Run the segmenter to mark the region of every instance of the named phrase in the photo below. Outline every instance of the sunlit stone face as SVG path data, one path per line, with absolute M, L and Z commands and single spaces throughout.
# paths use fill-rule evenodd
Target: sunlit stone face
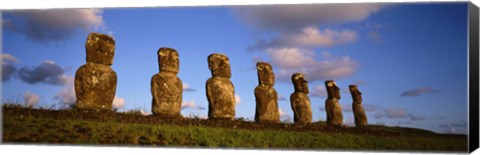
M 339 99 L 341 98 L 340 93 L 340 89 L 333 80 L 329 80 L 325 81 L 325 84 L 327 88 L 328 97 L 330 98 L 334 98 Z
M 308 83 L 305 79 L 305 76 L 303 74 L 299 73 L 296 73 L 292 75 L 292 81 L 294 85 L 295 92 L 298 92 L 309 93 Z
M 224 77 L 229 78 L 231 77 L 231 73 L 230 64 L 228 57 L 226 55 L 214 53 L 214 54 L 209 55 L 208 59 L 209 69 L 211 70 L 212 74 L 212 76 L 217 77 Z
M 85 47 L 86 48 L 87 56 L 87 62 L 100 63 L 98 64 L 112 65 L 113 63 L 114 54 L 115 46 L 115 42 L 113 38 L 109 36 L 104 34 L 94 33 L 90 33 L 87 39 Z
M 265 62 L 258 62 L 257 65 L 257 72 L 259 80 L 260 85 L 264 85 L 273 86 L 274 84 L 274 74 L 271 65 Z
M 352 99 L 356 102 L 361 103 L 363 101 L 362 94 L 358 89 L 359 88 L 355 85 L 350 85 L 349 87 L 352 97 Z
M 179 72 L 179 57 L 178 53 L 175 49 L 162 47 L 158 51 L 158 59 L 159 67 L 160 71 L 163 71 L 177 73 Z

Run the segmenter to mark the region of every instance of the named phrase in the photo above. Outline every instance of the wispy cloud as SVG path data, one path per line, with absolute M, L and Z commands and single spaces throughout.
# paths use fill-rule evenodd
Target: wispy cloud
M 456 121 L 458 122 L 445 123 L 439 124 L 439 127 L 445 129 L 445 133 L 449 133 L 453 134 L 464 133 L 464 135 L 467 131 L 467 127 L 468 125 L 466 121 Z
M 367 37 L 371 40 L 376 43 L 382 43 L 383 41 L 383 37 L 380 32 L 380 28 L 381 30 L 383 27 L 383 25 L 377 22 L 369 22 L 364 26 L 366 27 L 368 31 L 367 33 Z
M 192 101 L 186 101 L 182 102 L 181 108 L 182 110 L 190 108 L 192 109 L 201 110 L 205 110 L 206 108 L 202 106 L 196 105 L 196 103 L 193 99 Z
M 25 92 L 23 95 L 24 102 L 27 107 L 32 107 L 38 104 L 39 100 L 40 100 L 40 96 L 36 94 L 34 94 L 30 92 Z
M 383 112 L 379 112 L 374 114 L 374 118 L 379 119 L 383 118 L 384 116 L 385 118 L 385 113 Z
M 353 30 L 346 29 L 340 30 L 326 29 L 320 30 L 315 27 L 307 27 L 298 32 L 293 32 L 283 33 L 279 36 L 270 40 L 259 40 L 253 45 L 248 48 L 251 50 L 262 50 L 270 48 L 296 47 L 306 47 L 310 48 L 315 47 L 331 47 L 337 45 L 346 44 L 354 42 L 358 39 L 358 34 Z
M 279 113 L 280 119 L 284 122 L 288 122 L 292 120 L 292 117 L 287 113 L 280 108 L 279 109 Z
M 367 32 L 367 35 L 370 39 L 376 43 L 381 43 L 383 42 L 383 38 L 381 34 L 377 31 L 371 31 Z
M 328 96 L 326 90 L 323 86 L 317 85 L 319 86 L 316 86 L 313 88 L 311 93 L 310 94 L 311 97 L 315 97 L 324 98 Z
M 1 54 L 2 64 L 1 72 L 2 76 L 2 82 L 8 81 L 15 73 L 17 70 L 16 65 L 19 61 L 17 58 L 12 55 L 5 53 L 3 53 Z
M 195 92 L 196 90 L 196 89 L 189 87 L 191 86 L 187 83 L 182 83 L 182 87 L 184 88 L 182 88 L 184 92 Z
M 113 101 L 112 108 L 116 109 L 120 109 L 124 107 L 125 105 L 125 98 L 123 98 L 115 96 Z
M 33 84 L 42 83 L 53 85 L 65 85 L 67 81 L 67 77 L 64 73 L 65 71 L 66 70 L 54 62 L 49 60 L 45 60 L 40 64 L 39 65 L 32 68 L 27 67 L 23 67 L 19 69 L 17 74 L 20 80 L 29 84 Z
M 362 106 L 365 112 L 373 112 L 379 110 L 383 110 L 383 107 L 379 105 L 375 104 L 368 104 L 364 103 L 366 104 L 362 104 Z M 342 110 L 346 112 L 351 112 L 353 111 L 352 106 L 351 104 L 341 104 Z M 380 117 L 379 115 L 378 117 Z
M 372 14 L 379 11 L 386 6 L 385 4 L 373 3 L 366 3 L 364 4 L 319 4 L 317 5 L 313 4 L 304 5 L 300 4 L 294 5 L 274 5 L 252 6 L 246 6 L 234 7 L 233 10 L 235 16 L 242 21 L 251 26 L 263 29 L 273 30 L 288 31 L 296 30 L 302 28 L 313 25 L 334 24 L 354 22 L 365 20 Z
M 345 119 L 344 117 L 343 123 L 344 125 L 349 126 L 355 126 L 354 118 L 353 117 L 349 117 Z
M 345 28 L 338 29 L 330 28 L 319 28 L 326 24 L 338 24 L 362 21 L 366 19 L 372 14 L 384 8 L 387 5 L 370 3 L 371 4 L 342 4 L 302 5 L 278 5 L 248 6 L 232 7 L 235 16 L 242 22 L 256 29 L 261 29 L 273 32 L 269 38 L 264 38 L 258 39 L 252 46 L 248 47 L 248 51 L 260 51 L 266 53 L 269 58 L 269 62 L 276 68 L 277 78 L 281 81 L 288 81 L 291 75 L 295 72 L 301 72 L 306 74 L 308 80 L 313 81 L 319 80 L 334 79 L 350 76 L 356 71 L 359 65 L 356 61 L 348 56 L 334 56 L 329 53 L 323 55 L 322 59 L 317 59 L 313 50 L 319 47 L 330 47 L 357 42 L 359 33 L 354 30 Z
M 236 94 L 235 95 L 235 103 L 236 105 L 241 103 L 241 99 L 240 95 Z
M 388 108 L 390 109 L 385 109 L 386 116 L 389 118 L 393 119 L 406 118 L 407 116 L 407 111 L 405 109 L 401 108 Z
M 452 126 L 457 127 L 467 127 L 467 122 L 465 121 L 461 121 L 457 122 L 451 123 Z
M 407 121 L 398 121 L 397 124 L 400 125 L 407 125 L 412 123 L 408 121 Z
M 422 95 L 427 94 L 437 93 L 441 91 L 437 90 L 427 87 L 421 87 L 423 88 L 418 88 L 410 90 L 405 91 L 400 94 L 401 97 L 414 97 Z
M 286 101 L 287 99 L 287 98 L 279 94 L 278 97 L 278 101 Z
M 351 58 L 347 56 L 339 57 L 332 55 L 326 51 L 322 55 L 323 60 L 314 60 L 315 55 L 312 51 L 299 49 L 300 48 L 282 48 L 280 49 L 271 49 L 267 50 L 267 54 L 270 56 L 272 65 L 279 70 L 276 77 L 279 80 L 283 82 L 290 82 L 290 78 L 293 73 L 298 72 L 304 73 L 308 81 L 322 81 L 328 79 L 335 79 L 349 76 L 353 74 L 357 69 L 359 65 L 356 61 Z
M 410 114 L 408 114 L 409 118 L 413 121 L 419 121 L 427 119 L 426 118 L 422 116 L 418 115 Z
M 353 110 L 351 105 L 349 104 L 342 104 L 340 105 L 343 111 L 348 112 L 352 112 Z
M 376 104 L 362 104 L 364 110 L 367 112 L 375 111 L 383 109 L 383 106 Z
M 386 125 L 386 123 L 382 121 L 378 121 L 374 124 L 377 125 L 384 125 L 382 126 Z
M 53 100 L 56 104 L 62 108 L 67 108 L 76 103 L 76 98 L 74 86 L 74 77 L 69 75 L 66 75 L 66 80 L 65 84 L 61 90 L 54 95 Z
M 103 19 L 103 11 L 99 9 L 52 9 L 48 10 L 32 10 L 10 11 L 6 13 L 11 14 L 19 20 L 7 20 L 6 29 L 25 34 L 27 38 L 40 43 L 64 41 L 72 36 L 77 30 L 88 32 L 99 29 L 106 30 L 106 26 Z

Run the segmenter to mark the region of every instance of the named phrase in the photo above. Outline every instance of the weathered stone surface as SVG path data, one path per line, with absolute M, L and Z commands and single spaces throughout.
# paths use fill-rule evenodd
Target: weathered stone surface
M 259 83 L 254 92 L 256 100 L 256 104 L 255 121 L 259 122 L 263 122 L 278 123 L 280 122 L 278 107 L 278 96 L 276 91 L 273 87 L 274 85 L 274 81 L 275 77 L 271 65 L 265 62 L 257 62 L 257 72 Z
M 115 42 L 113 38 L 109 36 L 104 34 L 94 33 L 90 33 L 88 36 L 85 47 L 86 49 L 87 54 L 86 61 L 96 63 L 108 65 L 112 65 L 113 63 L 114 58 Z
M 114 97 L 115 97 L 117 78 L 116 73 L 110 67 L 111 64 L 112 66 L 115 47 L 115 43 L 112 37 L 102 34 L 94 33 L 90 33 L 85 44 L 87 57 L 86 59 L 87 63 L 83 65 L 76 71 L 74 84 L 75 86 L 75 92 L 77 100 L 76 103 L 76 108 L 81 109 L 104 110 L 111 110 Z
M 308 94 L 309 92 L 308 83 L 305 79 L 304 75 L 300 73 L 296 73 L 292 75 L 292 80 L 294 87 L 295 92 L 291 94 L 290 99 L 292 109 L 294 113 L 294 122 L 300 124 L 302 124 L 311 123 L 312 119 L 312 115 L 311 104 Z
M 159 68 L 160 72 L 152 76 L 151 81 L 152 107 L 152 113 L 155 115 L 165 117 L 182 117 L 180 111 L 181 111 L 182 95 L 183 91 L 182 86 L 182 82 L 177 75 L 179 71 L 179 57 L 178 53 L 175 49 L 169 48 L 160 48 L 158 51 L 158 60 Z
M 351 93 L 353 102 L 352 104 L 352 108 L 354 115 L 355 125 L 358 127 L 363 127 L 367 126 L 368 122 L 365 112 L 362 105 L 363 97 L 362 99 L 362 94 L 358 89 L 356 85 L 351 85 L 350 84 L 349 89 Z
M 234 87 L 230 79 L 231 75 L 229 58 L 226 55 L 214 53 L 214 54 L 209 55 L 208 60 L 209 68 L 213 76 L 207 80 L 206 85 L 206 93 L 209 104 L 208 115 L 209 119 L 226 119 L 233 120 L 235 116 L 235 104 Z
M 341 97 L 340 96 L 340 90 L 337 86 L 335 82 L 332 80 L 326 80 L 325 83 L 328 95 L 328 98 L 326 99 L 325 106 L 326 111 L 327 115 L 327 125 L 330 126 L 341 126 L 343 122 L 343 116 L 341 107 L 338 101 Z

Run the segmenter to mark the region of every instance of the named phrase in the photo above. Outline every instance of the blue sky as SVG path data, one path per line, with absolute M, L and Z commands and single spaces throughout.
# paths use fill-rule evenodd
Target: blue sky
M 370 124 L 380 124 L 421 128 L 443 133 L 450 132 L 467 134 L 467 3 L 434 3 L 392 4 L 364 3 L 360 4 L 338 4 L 267 6 L 244 6 L 125 8 L 46 10 L 2 11 L 2 18 L 2 88 L 2 101 L 17 100 L 37 106 L 52 105 L 59 106 L 74 103 L 72 81 L 76 70 L 85 63 L 85 41 L 89 32 L 99 32 L 112 35 L 116 41 L 115 59 L 112 67 L 117 73 L 118 79 L 115 105 L 121 111 L 138 109 L 151 112 L 150 77 L 158 72 L 156 51 L 161 47 L 176 48 L 180 57 L 180 71 L 178 75 L 184 83 L 183 106 L 182 112 L 184 116 L 194 115 L 206 117 L 208 104 L 205 93 L 205 82 L 211 76 L 207 62 L 207 56 L 212 53 L 224 53 L 231 59 L 232 81 L 239 99 L 236 108 L 236 117 L 253 118 L 255 111 L 254 89 L 258 84 L 255 62 L 266 61 L 272 64 L 276 78 L 275 88 L 280 96 L 279 103 L 282 120 L 292 120 L 293 113 L 290 107 L 289 98 L 294 89 L 289 77 L 295 72 L 304 72 L 309 82 L 311 104 L 314 121 L 327 119 L 324 108 L 326 94 L 323 80 L 334 79 L 341 89 L 343 111 L 345 124 L 353 125 L 353 115 L 350 107 L 352 102 L 348 89 L 348 84 L 357 84 L 364 97 L 364 105 Z

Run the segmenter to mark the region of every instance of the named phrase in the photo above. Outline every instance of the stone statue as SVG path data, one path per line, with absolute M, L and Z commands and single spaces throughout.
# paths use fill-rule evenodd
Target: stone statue
M 224 119 L 233 120 L 235 116 L 235 105 L 234 86 L 230 80 L 231 74 L 229 58 L 225 55 L 215 53 L 208 56 L 208 66 L 211 71 L 212 77 L 207 80 L 206 85 L 206 92 L 207 98 L 209 103 L 208 114 L 209 119 Z
M 356 127 L 363 127 L 367 126 L 367 118 L 364 110 L 362 106 L 362 100 L 363 102 L 362 95 L 362 94 L 358 89 L 356 85 L 349 85 L 349 87 L 352 97 L 353 102 L 352 105 L 352 109 L 354 114 L 354 118 Z
M 343 118 L 342 111 L 341 107 L 338 101 L 341 97 L 340 96 L 340 90 L 337 86 L 335 82 L 332 80 L 326 80 L 325 83 L 328 95 L 328 99 L 327 97 L 325 104 L 325 108 L 327 113 L 327 125 L 330 126 L 341 126 L 343 122 Z
M 153 98 L 152 101 L 152 113 L 155 115 L 165 117 L 182 117 L 180 112 L 181 108 L 182 100 L 182 82 L 177 75 L 179 71 L 179 55 L 175 49 L 162 47 L 158 51 L 158 60 L 159 68 L 160 72 L 152 76 L 151 81 L 151 93 Z
M 114 39 L 108 35 L 96 33 L 90 33 L 87 38 L 85 47 L 86 49 L 86 59 L 87 63 L 83 65 L 76 71 L 74 84 L 76 97 L 77 99 L 75 107 L 79 109 L 102 110 L 112 110 L 112 106 L 116 91 L 117 75 L 110 67 L 113 63 L 115 44 Z
M 265 62 L 257 62 L 257 72 L 259 83 L 254 92 L 256 101 L 255 121 L 260 122 L 279 123 L 280 121 L 279 113 L 278 108 L 278 96 L 276 91 L 273 87 L 275 82 L 274 81 L 275 77 L 271 65 Z
M 296 73 L 292 75 L 292 80 L 294 87 L 294 93 L 291 94 L 290 99 L 292 109 L 294 113 L 294 122 L 300 124 L 304 124 L 311 123 L 312 119 L 312 113 L 310 100 L 308 96 L 309 91 L 308 87 L 308 83 L 305 79 L 304 75 L 300 73 Z

